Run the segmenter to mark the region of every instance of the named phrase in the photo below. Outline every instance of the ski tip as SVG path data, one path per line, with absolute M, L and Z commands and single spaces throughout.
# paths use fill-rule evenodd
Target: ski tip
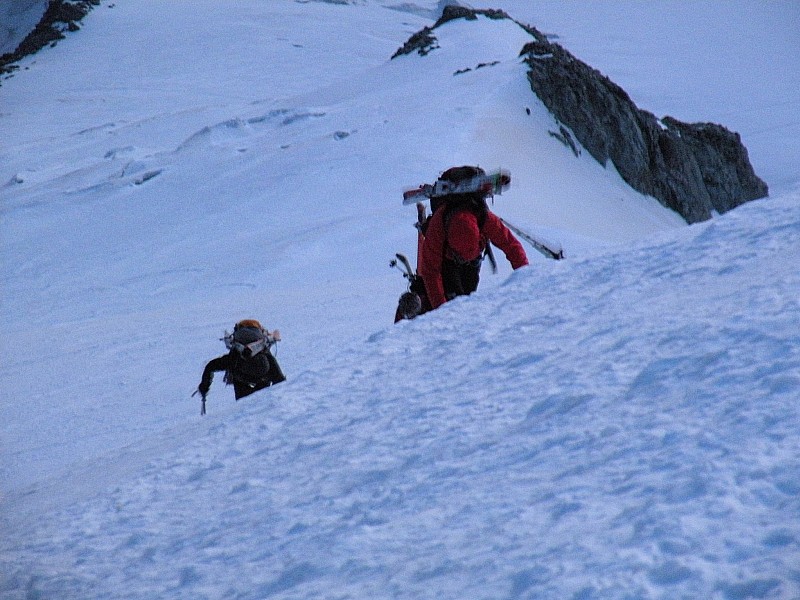
M 430 199 L 433 190 L 433 186 L 429 184 L 422 184 L 416 188 L 408 189 L 403 192 L 403 204 L 406 205 L 416 204 L 424 201 Z

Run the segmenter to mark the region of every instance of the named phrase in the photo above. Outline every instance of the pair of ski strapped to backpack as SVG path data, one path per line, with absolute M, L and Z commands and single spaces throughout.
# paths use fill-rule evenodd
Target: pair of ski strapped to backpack
M 459 181 L 451 181 L 440 178 L 433 184 L 423 184 L 415 189 L 406 190 L 403 194 L 403 205 L 409 205 L 424 201 L 456 195 L 481 193 L 485 196 L 499 195 L 509 187 L 511 182 L 510 170 L 500 169 L 491 173 L 476 174 L 472 177 Z
M 236 334 L 238 330 L 231 333 L 226 331 L 224 337 L 220 339 L 224 341 L 225 345 L 228 350 L 234 350 L 244 357 L 251 357 L 266 350 L 270 350 L 277 342 L 281 341 L 280 332 L 277 330 L 270 332 L 260 327 L 249 326 L 245 328 L 257 331 L 258 337 L 249 343 L 245 343 L 247 339 L 241 336 L 237 339 Z
M 418 218 L 415 226 L 418 230 L 418 262 L 421 255 L 424 230 L 427 219 L 424 201 L 430 200 L 432 211 L 436 211 L 439 204 L 449 198 L 479 194 L 484 198 L 501 194 L 510 187 L 511 179 L 510 170 L 499 169 L 490 173 L 484 173 L 481 169 L 473 167 L 457 167 L 446 172 L 433 184 L 423 184 L 416 188 L 403 191 L 403 205 L 417 204 Z M 418 307 L 421 303 L 418 293 L 421 287 L 424 295 L 424 287 L 421 283 L 421 278 L 411 267 L 410 263 L 405 255 L 398 253 L 390 263 L 391 268 L 398 268 L 409 282 L 408 290 L 400 298 L 396 319 L 411 319 L 421 313 Z M 564 258 L 563 250 L 560 245 L 556 245 L 535 237 L 501 217 L 501 221 L 512 231 L 547 258 L 558 260 Z M 446 176 L 453 171 L 471 172 L 472 175 L 454 181 Z M 491 250 L 491 245 L 487 244 L 485 253 L 496 273 L 496 262 Z

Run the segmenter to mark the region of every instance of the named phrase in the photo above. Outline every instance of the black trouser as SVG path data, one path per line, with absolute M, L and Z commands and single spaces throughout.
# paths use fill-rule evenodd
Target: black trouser
M 481 260 L 464 263 L 458 263 L 449 259 L 444 259 L 442 265 L 442 278 L 445 296 L 449 300 L 457 296 L 468 295 L 474 292 L 478 286 Z

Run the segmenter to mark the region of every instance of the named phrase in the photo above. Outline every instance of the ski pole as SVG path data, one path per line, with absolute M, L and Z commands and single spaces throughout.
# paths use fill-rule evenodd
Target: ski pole
M 498 270 L 497 262 L 492 249 L 491 244 L 487 242 L 485 253 L 486 256 L 489 260 L 493 274 L 497 274 Z

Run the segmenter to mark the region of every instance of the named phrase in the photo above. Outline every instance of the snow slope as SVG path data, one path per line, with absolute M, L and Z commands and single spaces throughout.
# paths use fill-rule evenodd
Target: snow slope
M 14 52 L 25 38 L 36 26 L 45 12 L 47 5 L 46 0 L 0 0 L 0 55 Z
M 524 31 L 510 22 L 454 23 L 452 40 L 442 31 L 440 52 L 390 61 L 386 58 L 427 20 L 381 7 L 252 3 L 232 14 L 212 1 L 200 18 L 179 9 L 159 27 L 133 5 L 94 9 L 94 25 L 62 42 L 61 55 L 45 53 L 25 78 L 11 80 L 2 135 L 15 150 L 4 155 L 2 170 L 7 285 L 4 291 L 7 348 L 23 346 L 32 326 L 47 330 L 49 342 L 36 377 L 7 360 L 3 379 L 9 390 L 27 389 L 31 400 L 10 407 L 17 425 L 7 441 L 13 453 L 10 480 L 24 484 L 57 472 L 75 456 L 90 456 L 139 439 L 143 429 L 184 423 L 186 393 L 195 387 L 200 366 L 220 350 L 219 337 L 240 315 L 250 314 L 286 331 L 285 372 L 298 372 L 346 340 L 366 336 L 388 321 L 403 283 L 387 266 L 396 251 L 414 251 L 413 209 L 400 206 L 402 188 L 435 178 L 442 167 L 467 162 L 512 169 L 514 190 L 497 201 L 497 212 L 524 226 L 557 234 L 573 255 L 599 242 L 611 243 L 681 226 L 682 221 L 657 203 L 634 192 L 586 155 L 579 160 L 546 132 L 554 124 L 527 88 L 518 55 Z M 174 55 L 145 51 L 174 35 L 174 19 L 189 19 Z M 230 34 L 212 34 L 226 19 L 253 38 L 231 51 Z M 71 78 L 49 81 L 48 62 L 62 60 L 80 70 Z M 337 38 L 345 24 L 356 33 L 319 61 L 323 39 Z M 41 434 L 73 449 L 56 457 L 37 441 Z M 278 23 L 270 44 L 263 44 L 259 22 Z M 458 69 L 501 60 L 497 66 L 454 77 Z M 259 47 L 264 54 L 244 62 L 245 48 Z M 89 389 L 93 407 L 74 410 Z M 486 286 L 502 282 L 502 276 L 485 278 Z M 88 340 L 103 352 L 84 352 Z M 109 38 L 120 44 L 98 50 Z M 36 94 L 47 82 L 52 93 Z M 352 58 L 364 53 L 360 68 Z
M 301 597 L 792 598 L 800 595 L 798 415 L 798 195 L 790 192 L 691 228 L 584 155 L 578 158 L 547 134 L 554 122 L 528 90 L 517 54 L 525 34 L 508 22 L 451 23 L 437 32 L 441 48 L 425 57 L 387 58 L 429 19 L 435 2 L 398 10 L 389 3 L 245 2 L 234 6 L 207 1 L 161 5 L 158 20 L 141 0 L 100 5 L 80 31 L 25 62 L 30 69 L 4 83 L 0 131 L 0 258 L 2 281 L 0 400 L 2 411 L 0 594 L 3 598 Z M 502 217 L 563 242 L 569 260 L 555 264 L 533 254 L 530 269 L 483 276 L 481 291 L 414 322 L 389 325 L 403 283 L 386 265 L 395 252 L 414 250 L 413 210 L 400 206 L 400 192 L 460 162 L 511 168 L 514 184 L 494 205 Z M 206 360 L 222 352 L 221 331 L 243 317 L 256 317 L 285 334 L 277 356 L 290 381 L 238 403 L 217 380 L 204 419 L 191 395 Z
M 800 390 L 800 279 L 794 263 L 784 259 L 800 231 L 798 196 L 747 207 L 654 244 L 557 265 L 541 264 L 519 272 L 492 293 L 453 302 L 436 314 L 384 329 L 330 357 L 322 367 L 297 373 L 291 382 L 235 407 L 213 403 L 203 431 L 155 433 L 147 466 L 93 499 L 57 507 L 3 550 L 7 597 L 100 598 L 743 598 L 796 598 L 800 592 L 800 504 L 797 395 Z M 85 473 L 68 476 L 71 485 L 80 486 Z

